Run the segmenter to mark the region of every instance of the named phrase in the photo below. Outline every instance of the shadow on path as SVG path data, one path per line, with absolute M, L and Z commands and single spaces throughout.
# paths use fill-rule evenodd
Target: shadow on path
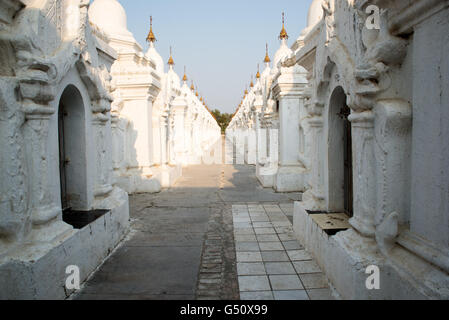
M 264 189 L 258 184 L 254 166 L 213 165 L 209 166 L 200 165 L 185 168 L 183 174 L 174 187 L 157 194 L 136 194 L 130 196 L 131 233 L 128 237 L 91 278 L 75 298 L 80 299 L 181 299 L 191 300 L 197 298 L 230 299 L 239 299 L 239 294 L 236 267 L 232 220 L 232 204 L 271 203 L 290 203 L 301 198 L 299 193 L 278 194 L 271 189 Z

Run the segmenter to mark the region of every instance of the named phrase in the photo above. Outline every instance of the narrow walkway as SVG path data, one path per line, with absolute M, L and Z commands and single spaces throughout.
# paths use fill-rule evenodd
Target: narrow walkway
M 131 231 L 129 236 L 99 269 L 84 286 L 74 299 L 232 299 L 247 298 L 255 294 L 253 288 L 245 288 L 243 281 L 240 285 L 237 270 L 237 258 L 241 263 L 243 252 L 253 252 L 250 250 L 241 251 L 248 245 L 240 243 L 244 238 L 242 233 L 242 225 L 233 225 L 233 205 L 236 205 L 236 218 L 244 219 L 245 212 L 251 221 L 235 221 L 235 223 L 247 223 L 255 231 L 265 223 L 277 221 L 265 221 L 266 217 L 281 218 L 278 214 L 280 207 L 290 214 L 294 200 L 300 200 L 301 195 L 297 193 L 279 194 L 270 189 L 263 189 L 256 180 L 254 166 L 211 165 L 213 166 L 192 166 L 184 169 L 183 176 L 174 187 L 157 194 L 138 194 L 130 196 Z M 278 247 L 269 247 L 275 243 L 261 243 L 277 236 L 282 241 L 292 241 L 292 233 L 268 233 L 244 242 L 254 242 L 259 239 L 257 251 L 268 259 L 264 249 L 282 249 Z M 275 231 L 280 230 L 282 224 L 290 223 L 284 215 L 283 221 L 276 222 Z M 277 290 L 272 279 L 269 290 L 265 286 L 263 291 Z M 308 290 L 308 296 L 314 299 L 316 292 Z M 236 233 L 237 253 L 234 239 L 234 229 Z M 280 293 L 274 292 L 275 297 L 283 297 Z M 306 282 L 301 278 L 303 285 L 307 290 Z M 259 293 L 269 298 L 269 293 Z M 266 277 L 273 275 L 267 270 Z M 244 265 L 239 265 L 241 273 Z M 323 292 L 315 296 L 325 296 Z M 273 256 L 280 255 L 274 252 Z
M 232 209 L 234 226 L 235 242 L 237 254 L 237 266 L 241 300 L 287 300 L 332 299 L 330 290 L 326 279 L 320 268 L 310 255 L 296 239 L 293 233 L 291 218 L 293 214 L 293 204 L 265 204 L 261 205 L 233 205 Z

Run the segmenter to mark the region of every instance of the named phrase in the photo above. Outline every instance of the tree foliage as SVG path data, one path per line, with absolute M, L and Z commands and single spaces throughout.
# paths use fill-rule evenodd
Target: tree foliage
M 214 110 L 210 112 L 213 114 L 219 125 L 221 127 L 222 133 L 224 133 L 232 118 L 232 114 L 226 113 L 222 113 L 217 109 Z

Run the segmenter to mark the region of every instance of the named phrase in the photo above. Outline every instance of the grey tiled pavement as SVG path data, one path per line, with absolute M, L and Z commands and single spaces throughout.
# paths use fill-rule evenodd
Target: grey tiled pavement
M 326 278 L 317 264 L 312 257 L 296 239 L 293 233 L 292 223 L 293 203 L 277 204 L 247 204 L 233 205 L 232 210 L 234 226 L 234 236 L 236 247 L 238 280 L 241 300 L 326 300 L 333 299 Z

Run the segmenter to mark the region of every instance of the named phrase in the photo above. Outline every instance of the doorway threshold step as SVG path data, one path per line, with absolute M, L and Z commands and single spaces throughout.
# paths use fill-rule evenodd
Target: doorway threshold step
M 315 223 L 324 231 L 341 231 L 346 230 L 351 228 L 349 221 L 349 216 L 344 213 L 329 213 L 327 214 L 314 214 L 310 215 Z

